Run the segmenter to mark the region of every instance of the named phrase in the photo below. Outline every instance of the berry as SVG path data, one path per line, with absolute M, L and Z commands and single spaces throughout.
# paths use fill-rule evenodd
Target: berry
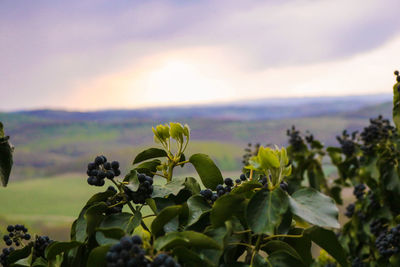
M 234 181 L 230 178 L 225 178 L 224 183 L 226 184 L 224 185 L 230 186 L 230 187 L 234 185 L 233 182 Z
M 240 180 L 244 181 L 248 180 L 247 179 L 245 174 L 241 174 L 240 176 Z
M 113 191 L 111 192 L 117 193 L 117 191 L 113 186 L 109 186 L 107 189 L 109 191 Z
M 10 225 L 7 226 L 7 231 L 9 232 L 13 232 L 14 230 L 14 226 Z
M 115 161 L 114 160 L 111 164 L 112 169 L 113 169 L 116 170 L 114 169 L 119 169 L 119 162 Z
M 137 236 L 131 237 L 124 237 L 116 244 L 110 247 L 110 248 L 106 255 L 107 266 L 151 266 L 149 261 L 145 257 L 145 250 L 141 247 L 142 243 L 141 237 Z
M 140 183 L 138 188 L 136 191 L 132 191 L 132 190 L 124 186 L 124 190 L 130 200 L 131 200 L 136 204 L 144 204 L 147 198 L 150 198 L 153 192 L 153 179 L 150 177 L 143 174 L 139 174 L 138 177 L 139 183 Z
M 364 184 L 359 184 L 354 187 L 353 193 L 356 197 L 356 198 L 360 200 L 362 199 L 364 195 L 364 191 L 366 188 Z
M 8 256 L 14 251 L 14 248 L 12 247 L 8 248 L 4 248 L 2 251 L 2 254 L 0 254 L 0 264 L 2 264 L 2 266 L 8 266 L 7 261 Z
M 96 168 L 96 164 L 94 163 L 89 163 L 88 166 L 88 170 L 94 170 Z
M 349 218 L 351 218 L 353 216 L 355 209 L 355 205 L 353 204 L 349 204 L 346 208 L 345 216 Z
M 34 253 L 36 257 L 45 257 L 45 250 L 49 244 L 51 244 L 53 241 L 47 236 L 37 236 L 34 243 Z
M 394 75 L 399 76 L 399 72 L 400 71 L 396 70 L 394 71 Z
M 286 182 L 282 181 L 280 184 L 280 188 L 285 191 L 287 192 L 288 190 L 288 184 Z
M 29 240 L 31 238 L 30 234 L 26 234 L 22 237 L 26 240 Z
M 236 179 L 235 182 L 237 185 L 241 184 L 242 180 L 240 179 Z
M 160 254 L 158 254 L 154 259 L 151 265 L 151 267 L 159 267 L 163 266 L 170 267 L 177 267 L 181 266 L 177 263 L 175 261 L 172 257 L 166 254 L 162 253 Z
M 101 156 L 97 156 L 95 159 L 94 163 L 98 166 L 103 164 L 104 162 L 102 157 Z
M 7 246 L 11 246 L 12 244 L 12 240 L 8 239 L 9 240 L 5 240 L 7 241 L 5 242 Z
M 111 170 L 111 163 L 110 162 L 106 162 L 105 164 L 104 162 L 104 168 L 107 170 Z
M 223 185 L 219 184 L 216 186 L 216 191 L 219 192 L 217 191 L 223 190 Z

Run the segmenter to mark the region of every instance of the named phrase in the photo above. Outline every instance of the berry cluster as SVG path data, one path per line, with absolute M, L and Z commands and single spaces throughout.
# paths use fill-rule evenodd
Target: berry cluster
M 97 156 L 94 161 L 94 162 L 89 163 L 87 169 L 87 174 L 88 176 L 87 181 L 89 185 L 98 186 L 103 186 L 105 183 L 105 178 L 112 179 L 116 176 L 119 176 L 121 173 L 119 169 L 119 162 L 115 161 L 111 162 L 107 162 L 107 158 L 106 157 L 102 155 L 103 156 Z
M 396 225 L 398 226 L 394 227 L 388 231 L 382 232 L 378 237 L 375 242 L 375 245 L 378 250 L 378 251 L 383 257 L 388 258 L 391 256 L 400 252 L 400 225 Z
M 151 197 L 151 196 L 153 192 L 153 178 L 144 174 L 138 174 L 139 187 L 136 191 L 132 191 L 132 190 L 126 187 L 124 188 L 129 200 L 131 200 L 136 204 L 145 204 L 146 199 Z
M 34 253 L 36 257 L 45 257 L 45 250 L 49 244 L 53 242 L 48 236 L 36 236 L 36 239 L 34 243 Z
M 351 218 L 353 215 L 355 211 L 355 204 L 351 203 L 353 204 L 349 204 L 346 208 L 345 216 L 349 218 Z
M 370 230 L 373 235 L 377 237 L 382 233 L 387 232 L 387 226 L 384 220 L 382 219 L 377 219 L 373 221 L 372 221 L 370 225 Z
M 17 225 L 8 225 L 7 230 L 9 232 L 8 235 L 4 235 L 4 237 L 3 238 L 7 246 L 11 246 L 14 242 L 15 246 L 20 246 L 22 240 L 30 240 L 31 236 L 27 233 L 28 231 L 28 229 L 23 225 L 15 224 Z
M 370 210 L 375 210 L 380 208 L 380 204 L 378 198 L 377 200 L 377 196 L 371 191 L 368 191 L 368 198 L 370 202 L 369 207 L 372 209 Z
M 230 192 L 234 186 L 234 181 L 230 178 L 225 178 L 224 180 L 225 188 L 222 184 L 217 185 L 216 190 L 216 192 L 214 192 L 210 189 L 201 190 L 200 193 L 205 199 L 212 203 L 214 203 L 218 198 L 219 197 Z M 242 182 L 247 180 L 246 175 L 242 174 L 241 173 L 240 179 L 236 179 L 235 182 L 237 186 L 241 184 Z
M 364 191 L 366 188 L 364 184 L 359 184 L 354 187 L 353 193 L 356 197 L 359 200 L 363 199 L 364 193 Z
M 2 266 L 8 266 L 7 261 L 7 259 L 11 252 L 13 252 L 15 249 L 12 247 L 8 248 L 4 248 L 2 251 L 2 254 L 0 254 L 0 264 L 2 264 Z
M 377 143 L 387 140 L 391 136 L 396 133 L 395 128 L 390 125 L 390 120 L 385 119 L 380 115 L 374 119 L 370 119 L 370 125 L 364 128 L 363 132 L 360 135 L 363 142 L 362 149 L 364 152 L 369 153 L 373 150 Z
M 345 129 L 342 133 L 342 136 L 337 136 L 336 138 L 341 146 L 341 147 L 343 154 L 349 157 L 353 155 L 356 150 L 356 145 L 357 131 L 353 132 L 350 138 L 350 136 Z
M 110 248 L 106 255 L 107 267 L 114 267 L 118 266 L 125 267 L 145 267 L 149 266 L 150 262 L 145 256 L 146 255 L 145 251 L 142 247 L 143 241 L 138 235 L 131 237 L 126 236 L 120 239 L 120 241 L 112 246 Z
M 295 126 L 293 124 L 292 128 L 287 130 L 287 136 L 289 136 L 289 143 L 293 148 L 294 151 L 299 151 L 305 146 L 304 141 L 300 134 L 300 131 L 296 130 Z
M 354 258 L 351 264 L 353 264 L 350 266 L 355 267 L 366 267 L 366 266 L 359 257 L 355 257 L 357 258 Z
M 162 254 L 158 254 L 154 259 L 151 265 L 151 267 L 180 267 L 180 264 L 179 264 L 170 256 L 164 253 L 160 253 Z

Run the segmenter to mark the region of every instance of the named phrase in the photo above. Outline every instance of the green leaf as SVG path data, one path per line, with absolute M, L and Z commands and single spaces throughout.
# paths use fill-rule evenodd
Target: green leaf
M 242 206 L 245 199 L 244 196 L 235 194 L 227 194 L 218 198 L 215 202 L 212 209 L 210 218 L 211 222 L 214 227 L 218 227 L 224 225 L 225 221 L 227 220 L 237 213 L 239 213 L 243 207 Z
M 180 262 L 184 263 L 188 266 L 206 266 L 206 267 L 210 266 L 214 266 L 209 263 L 205 260 L 200 257 L 200 255 L 185 247 L 175 247 L 173 251 L 173 255 L 177 256 Z
M 271 240 L 273 241 L 269 241 L 262 249 L 263 250 L 269 254 L 271 254 L 278 251 L 284 251 L 293 257 L 302 262 L 303 262 L 302 258 L 301 257 L 296 250 L 287 243 L 279 240 Z
M 171 232 L 167 234 L 156 239 L 154 245 L 155 249 L 160 250 L 165 250 L 172 249 L 176 247 L 185 246 L 185 247 L 190 246 L 194 248 L 213 249 L 221 249 L 220 245 L 215 241 L 211 238 L 201 233 L 192 231 L 184 231 L 182 232 Z
M 347 256 L 345 251 L 339 242 L 334 232 L 333 231 L 314 226 L 314 227 L 306 229 L 304 234 L 309 235 L 312 241 L 329 253 L 336 261 L 340 263 L 342 267 L 350 266 L 347 260 Z
M 139 226 L 141 221 L 142 216 L 140 212 L 141 211 L 136 211 L 134 215 L 130 213 L 122 212 L 123 213 L 112 214 L 104 218 L 104 219 L 99 226 L 101 228 L 115 228 L 117 227 L 129 234 L 132 234 L 135 228 Z
M 167 153 L 165 150 L 157 148 L 150 148 L 148 149 L 143 151 L 136 156 L 133 162 L 133 165 L 150 159 L 162 157 L 167 157 Z
M 29 257 L 31 253 L 32 249 L 33 243 L 29 243 L 28 245 L 23 248 L 16 250 L 10 253 L 10 254 L 7 258 L 7 263 L 9 264 L 14 263 L 21 260 Z
M 9 142 L 8 141 L 8 137 L 4 137 L 4 134 L 3 125 L 0 121 L 0 179 L 2 183 L 2 186 L 6 187 L 8 183 L 13 163 L 13 149 Z
M 198 195 L 194 195 L 187 200 L 187 204 L 189 212 L 188 219 L 188 226 L 189 226 L 195 223 L 204 215 L 208 213 L 211 209 L 211 208 L 209 204 L 204 198 L 204 197 Z
M 181 142 L 183 142 L 183 138 L 184 130 L 183 126 L 179 123 L 175 123 L 171 122 L 170 125 L 170 135 L 172 138 Z
M 176 205 L 174 206 L 170 206 L 163 209 L 157 216 L 153 221 L 151 225 L 152 234 L 156 236 L 156 237 L 161 235 L 164 234 L 164 226 L 175 217 L 178 216 L 181 211 L 182 206 L 180 205 Z
M 200 154 L 195 154 L 190 157 L 189 161 L 195 168 L 201 179 L 204 186 L 213 190 L 215 190 L 216 186 L 219 184 L 223 184 L 223 178 L 221 173 L 217 166 L 215 164 L 208 155 L 202 154 L 198 153 Z
M 240 186 L 233 188 L 231 193 L 239 194 L 244 193 L 250 191 L 251 191 L 256 188 L 261 188 L 262 186 L 262 184 L 254 179 L 254 180 L 247 181 L 242 183 Z
M 97 228 L 105 216 L 105 215 L 102 214 L 107 210 L 108 206 L 104 202 L 100 202 L 100 203 L 94 205 L 88 208 L 84 216 L 87 223 L 87 227 L 86 231 L 89 236 L 95 232 L 95 228 Z
M 117 242 L 124 236 L 127 234 L 121 229 L 119 228 L 98 228 L 97 227 L 95 236 L 96 240 L 100 245 L 113 244 Z
M 338 209 L 332 199 L 311 188 L 306 188 L 296 191 L 290 198 L 289 196 L 291 210 L 294 214 L 308 222 L 315 225 L 323 227 L 328 227 L 339 228 L 340 226 L 338 220 Z
M 95 248 L 90 252 L 87 263 L 87 267 L 101 267 L 106 266 L 106 254 L 108 251 L 110 247 L 110 245 L 106 245 L 104 246 L 100 246 Z
M 45 253 L 46 258 L 49 260 L 55 259 L 56 256 L 62 253 L 64 253 L 68 251 L 81 245 L 82 245 L 82 243 L 77 241 L 64 242 L 60 242 L 54 241 L 46 248 Z
M 278 168 L 280 167 L 280 162 L 278 157 L 271 148 L 267 147 L 265 148 L 261 146 L 259 149 L 258 154 L 258 158 L 263 169 Z
M 400 97 L 399 88 L 400 84 L 398 81 L 393 87 L 393 110 L 392 108 L 393 114 L 393 121 L 398 131 L 400 131 Z
M 279 188 L 276 189 L 271 192 L 266 187 L 256 193 L 250 200 L 247 206 L 246 214 L 246 218 L 249 226 L 256 234 L 274 234 L 274 231 L 279 225 L 282 220 L 283 216 L 287 210 L 289 205 L 288 197 L 286 193 Z
M 185 179 L 183 178 L 176 178 L 174 179 L 173 179 L 169 182 L 163 185 L 154 185 L 153 187 L 153 191 L 152 198 L 163 197 L 167 196 L 171 194 L 172 194 L 176 196 L 184 187 L 185 189 Z
M 186 190 L 190 191 L 192 195 L 194 195 L 198 194 L 201 190 L 201 188 L 199 184 L 195 178 L 191 177 L 186 177 L 184 184 Z
M 268 259 L 272 267 L 285 267 L 304 266 L 300 260 L 294 257 L 290 254 L 285 251 L 278 251 L 269 255 Z
M 158 167 L 161 163 L 162 162 L 158 159 L 155 159 L 155 160 L 144 162 L 137 166 L 134 170 L 135 170 L 139 173 L 143 173 L 151 177 L 155 176 L 154 175 L 153 173 L 157 172 L 157 165 Z

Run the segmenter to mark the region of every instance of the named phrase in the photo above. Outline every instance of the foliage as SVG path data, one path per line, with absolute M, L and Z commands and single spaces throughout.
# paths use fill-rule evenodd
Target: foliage
M 152 266 L 163 260 L 174 261 L 182 266 L 192 266 L 202 264 L 209 266 L 230 266 L 237 264 L 244 266 L 275 266 L 279 261 L 289 265 L 308 266 L 312 261 L 310 249 L 312 242 L 321 243 L 315 231 L 331 237 L 333 246 L 329 245 L 327 249 L 336 260 L 348 265 L 342 253 L 333 252 L 332 248 L 342 250 L 334 234 L 330 229 L 338 226 L 337 218 L 338 212 L 333 200 L 312 189 L 303 188 L 291 196 L 280 186 L 292 170 L 285 148 L 260 147 L 258 154 L 251 158 L 244 170 L 250 177 L 243 175 L 235 183 L 229 178 L 223 179 L 220 171 L 211 158 L 204 154 L 194 154 L 186 159 L 185 152 L 190 140 L 190 128 L 177 123 L 153 127 L 154 139 L 163 148 L 150 148 L 138 154 L 133 161 L 133 167 L 124 178 L 107 174 L 117 172 L 119 165 L 115 162 L 110 164 L 104 156 L 98 156 L 88 167 L 88 184 L 102 186 L 106 180 L 114 184 L 105 191 L 97 193 L 89 199 L 71 228 L 71 242 L 46 242 L 43 238 L 39 239 L 47 245 L 44 253 L 38 250 L 40 246 L 27 241 L 24 248 L 9 252 L 6 260 L 8 265 L 23 266 L 113 266 L 113 260 L 107 260 L 107 253 L 114 257 L 121 257 L 120 261 L 137 259 L 143 255 L 142 262 Z M 140 255 L 130 249 L 123 253 L 118 248 L 118 244 L 122 244 L 127 236 L 138 236 L 143 242 L 136 251 L 142 251 Z M 177 167 L 184 167 L 189 164 L 193 165 L 199 175 L 202 186 L 192 177 L 176 177 L 173 169 Z M 205 190 L 216 196 L 213 201 L 207 199 L 204 195 Z M 144 201 L 137 201 L 137 194 L 146 196 Z M 153 179 L 163 179 L 163 183 L 152 184 Z M 97 179 L 95 183 L 89 178 L 93 176 Z M 145 189 L 141 189 L 144 183 L 148 183 Z M 126 206 L 130 212 L 121 209 Z M 315 203 L 319 203 L 318 208 L 314 207 Z M 150 187 L 152 194 L 148 195 Z

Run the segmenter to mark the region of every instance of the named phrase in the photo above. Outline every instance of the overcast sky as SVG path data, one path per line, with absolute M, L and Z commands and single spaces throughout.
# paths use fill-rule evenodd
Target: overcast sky
M 272 97 L 291 97 L 391 93 L 391 87 L 394 81 L 393 70 L 400 67 L 400 25 L 399 20 L 400 0 L 357 0 L 237 1 L 233 0 L 205 1 L 183 0 L 179 1 L 87 0 L 50 1 L 34 0 L 0 0 L 0 110 L 10 110 L 40 108 L 59 108 L 73 110 L 84 110 L 212 103 Z

